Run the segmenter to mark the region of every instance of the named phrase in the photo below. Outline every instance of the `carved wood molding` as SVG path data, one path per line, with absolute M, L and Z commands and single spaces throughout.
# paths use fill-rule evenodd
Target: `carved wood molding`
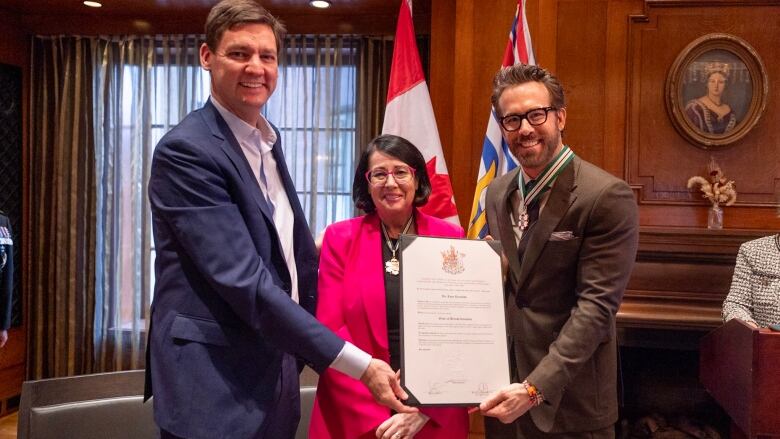
M 658 261 L 688 263 L 717 263 L 734 264 L 739 245 L 747 241 L 776 233 L 770 230 L 725 229 L 719 230 L 712 230 L 700 228 L 666 227 L 641 227 L 640 232 L 640 241 L 637 261 Z
M 776 0 L 645 0 L 645 10 L 652 7 L 711 7 L 734 6 L 768 6 L 780 4 L 780 1 Z
M 640 241 L 636 264 L 631 283 L 645 288 L 628 288 L 617 316 L 618 327 L 637 328 L 700 330 L 715 328 L 721 324 L 721 310 L 723 298 L 728 289 L 729 275 L 734 263 L 740 245 L 747 241 L 775 233 L 768 230 L 742 230 L 736 229 L 714 230 L 692 228 L 642 227 L 640 231 Z M 679 280 L 681 273 L 685 273 L 684 280 L 669 287 L 669 278 Z M 717 274 L 717 280 L 710 279 L 714 270 Z
M 709 329 L 717 327 L 722 323 L 721 316 L 721 302 L 699 301 L 665 300 L 627 296 L 622 303 L 617 315 L 618 327 L 661 329 Z

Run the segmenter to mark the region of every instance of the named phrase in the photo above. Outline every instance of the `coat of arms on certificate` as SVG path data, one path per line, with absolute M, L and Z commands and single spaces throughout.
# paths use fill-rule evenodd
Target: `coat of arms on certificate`
M 462 273 L 465 269 L 464 263 L 463 261 L 465 254 L 459 252 L 451 245 L 449 250 L 441 251 L 442 259 L 442 270 L 447 273 L 452 274 L 457 274 Z

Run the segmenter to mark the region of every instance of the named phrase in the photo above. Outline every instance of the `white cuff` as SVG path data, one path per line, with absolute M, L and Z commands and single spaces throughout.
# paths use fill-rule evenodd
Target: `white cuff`
M 372 358 L 372 356 L 358 348 L 349 342 L 345 342 L 344 346 L 332 363 L 330 367 L 351 377 L 360 380 L 368 366 Z

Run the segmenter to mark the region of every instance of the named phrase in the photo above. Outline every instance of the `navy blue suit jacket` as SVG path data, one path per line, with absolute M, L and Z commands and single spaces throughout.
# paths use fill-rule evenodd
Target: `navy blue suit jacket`
M 298 356 L 320 372 L 328 367 L 345 343 L 316 320 L 317 253 L 283 157 L 280 139 L 272 148 L 281 178 L 294 213 L 294 251 L 297 266 L 300 306 L 290 299 L 290 277 L 267 204 L 239 144 L 215 107 L 210 103 L 193 112 L 161 139 L 154 152 L 149 187 L 156 250 L 154 298 L 151 315 L 147 393 L 154 392 L 155 420 L 162 429 L 186 438 L 260 438 L 265 418 L 277 400 L 281 358 L 283 351 Z

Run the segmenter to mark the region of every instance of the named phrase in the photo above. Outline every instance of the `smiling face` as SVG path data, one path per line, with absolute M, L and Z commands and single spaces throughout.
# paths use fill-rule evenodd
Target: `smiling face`
M 388 175 L 384 185 L 374 185 L 369 183 L 368 190 L 379 217 L 385 224 L 392 225 L 405 223 L 411 215 L 414 201 L 419 182 L 417 176 L 405 183 L 399 183 L 392 175 Z M 380 169 L 391 172 L 400 167 L 409 167 L 408 164 L 399 159 L 379 151 L 375 151 L 371 155 L 368 162 L 368 171 Z
M 502 128 L 502 133 L 512 153 L 519 161 L 523 169 L 531 178 L 535 178 L 563 147 L 561 133 L 565 126 L 566 112 L 565 108 L 548 111 L 546 122 L 537 126 L 530 125 L 527 120 L 523 120 L 519 129 L 515 131 L 507 131 Z M 551 98 L 548 90 L 541 82 L 530 81 L 510 87 L 504 90 L 499 98 L 498 103 L 500 113 L 504 116 L 511 114 L 524 114 L 531 110 L 551 106 Z
M 260 111 L 275 89 L 278 76 L 277 43 L 270 25 L 251 23 L 234 26 L 224 32 L 215 50 L 211 50 L 205 43 L 200 48 L 200 64 L 211 73 L 211 94 L 220 104 L 252 126 L 256 125 Z

